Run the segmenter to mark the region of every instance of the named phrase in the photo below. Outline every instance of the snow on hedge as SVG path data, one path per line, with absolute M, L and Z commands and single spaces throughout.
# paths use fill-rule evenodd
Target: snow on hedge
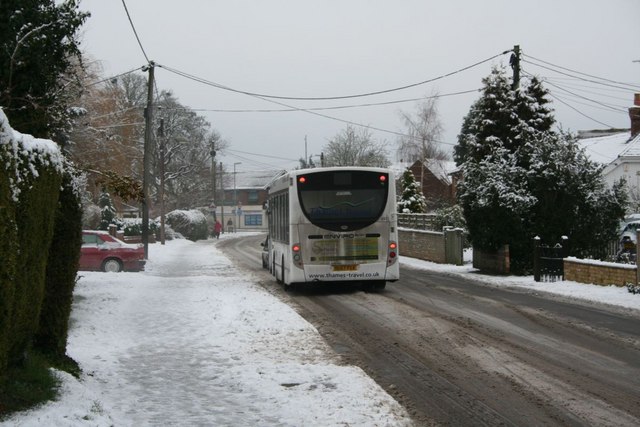
M 50 140 L 37 138 L 27 134 L 23 134 L 11 128 L 4 111 L 0 107 L 0 150 L 5 162 L 5 170 L 9 171 L 9 176 L 13 200 L 17 202 L 23 183 L 31 178 L 39 177 L 38 164 L 53 168 L 62 174 L 64 170 L 64 158 L 57 144 Z

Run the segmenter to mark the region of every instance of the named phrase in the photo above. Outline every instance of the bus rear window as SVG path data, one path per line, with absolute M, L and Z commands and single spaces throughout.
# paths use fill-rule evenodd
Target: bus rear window
M 300 205 L 304 214 L 313 224 L 326 229 L 336 231 L 344 231 L 360 229 L 372 224 L 378 220 L 384 211 L 387 202 L 388 192 L 388 175 L 370 171 L 324 171 L 326 172 L 310 173 L 298 177 L 298 194 Z

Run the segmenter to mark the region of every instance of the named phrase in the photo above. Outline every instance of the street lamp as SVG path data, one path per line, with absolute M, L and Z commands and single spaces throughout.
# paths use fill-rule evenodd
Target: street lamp
M 236 181 L 236 165 L 242 164 L 241 162 L 237 162 L 233 164 L 234 183 L 234 204 L 237 205 L 237 200 Z
M 237 198 L 236 179 L 236 165 L 242 164 L 241 162 L 237 162 L 233 164 L 233 169 L 234 189 L 234 204 L 236 210 L 237 208 L 238 202 Z

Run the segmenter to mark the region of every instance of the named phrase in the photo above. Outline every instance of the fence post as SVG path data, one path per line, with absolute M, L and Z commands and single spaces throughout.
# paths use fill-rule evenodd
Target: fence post
M 563 236 L 561 237 L 562 255 L 562 261 L 563 265 L 562 272 L 562 278 L 563 282 L 565 280 L 564 265 L 564 259 L 567 258 L 568 254 L 568 238 L 567 236 Z
M 535 236 L 533 240 L 534 240 L 534 252 L 533 257 L 534 281 L 539 282 L 540 282 L 540 240 L 541 240 L 539 236 Z
M 462 239 L 463 229 L 457 229 L 449 226 L 443 228 L 443 230 L 445 241 L 445 248 L 446 264 L 463 265 L 463 246 Z

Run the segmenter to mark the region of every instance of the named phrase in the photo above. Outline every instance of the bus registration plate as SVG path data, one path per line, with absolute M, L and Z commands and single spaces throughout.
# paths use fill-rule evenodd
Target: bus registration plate
M 346 265 L 333 265 L 332 268 L 333 271 L 357 271 L 358 267 L 358 265 L 356 264 L 350 264 Z

